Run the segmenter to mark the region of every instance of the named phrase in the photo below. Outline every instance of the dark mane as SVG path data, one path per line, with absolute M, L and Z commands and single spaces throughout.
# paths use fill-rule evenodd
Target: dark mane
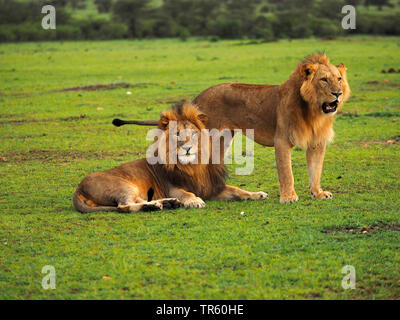
M 227 172 L 224 164 L 189 164 L 184 166 L 180 165 L 152 164 L 147 163 L 148 168 L 154 179 L 157 185 L 158 193 L 163 194 L 163 198 L 169 196 L 163 193 L 167 190 L 169 190 L 171 185 L 181 188 L 198 196 L 206 200 L 220 193 L 224 189 Z M 170 120 L 181 121 L 189 121 L 195 125 L 199 129 L 205 129 L 205 125 L 199 120 L 199 115 L 203 115 L 195 105 L 189 102 L 181 101 L 174 105 L 171 109 L 163 111 L 161 116 L 166 117 Z
M 189 192 L 191 192 L 206 200 L 210 199 L 213 195 L 219 194 L 224 189 L 227 173 L 225 165 L 221 164 L 213 164 L 203 165 L 207 167 L 202 173 L 201 177 L 194 175 L 190 175 L 175 166 L 173 170 L 167 169 L 164 165 L 160 164 L 151 165 L 147 163 L 149 170 L 152 174 L 160 191 L 168 190 L 171 185 L 181 188 Z M 169 196 L 164 194 L 164 197 Z

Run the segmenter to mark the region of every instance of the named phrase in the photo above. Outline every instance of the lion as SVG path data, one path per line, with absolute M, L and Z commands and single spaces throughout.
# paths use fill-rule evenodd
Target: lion
M 276 162 L 280 187 L 280 203 L 291 203 L 299 200 L 295 190 L 291 162 L 291 150 L 295 146 L 305 149 L 311 196 L 317 199 L 332 199 L 332 193 L 322 189 L 320 183 L 325 153 L 327 144 L 333 139 L 334 133 L 333 128 L 334 116 L 339 108 L 347 101 L 350 95 L 350 90 L 346 73 L 347 69 L 343 63 L 336 66 L 330 63 L 329 59 L 324 53 L 315 53 L 307 57 L 299 63 L 286 82 L 280 85 L 257 85 L 237 83 L 225 83 L 206 89 L 192 101 L 200 110 L 208 116 L 207 128 L 228 129 L 240 129 L 244 131 L 248 129 L 254 129 L 254 141 L 264 146 L 275 147 Z
M 190 103 L 181 103 L 168 110 L 162 112 L 158 124 L 159 129 L 163 130 L 163 135 L 155 142 L 156 152 L 164 162 L 151 164 L 146 159 L 142 159 L 127 163 L 108 171 L 91 173 L 79 184 L 73 198 L 73 203 L 76 209 L 83 213 L 102 211 L 134 212 L 141 211 L 151 211 L 176 208 L 182 205 L 187 208 L 202 208 L 206 206 L 204 200 L 254 200 L 265 199 L 269 196 L 263 192 L 249 192 L 233 186 L 226 185 L 225 180 L 227 176 L 224 164 L 211 164 L 210 155 L 211 139 L 208 143 L 202 143 L 201 139 L 210 139 L 210 135 L 201 135 L 201 131 L 206 128 L 208 117 Z M 171 153 L 177 157 L 177 161 L 167 161 Z M 170 138 L 176 145 L 176 150 L 170 150 Z M 176 134 L 170 134 L 173 127 Z M 205 157 L 206 161 L 198 161 Z

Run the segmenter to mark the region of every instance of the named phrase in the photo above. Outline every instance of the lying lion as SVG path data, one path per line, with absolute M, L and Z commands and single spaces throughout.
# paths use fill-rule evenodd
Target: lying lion
M 318 199 L 332 199 L 332 193 L 322 190 L 320 183 L 326 145 L 334 137 L 333 126 L 334 116 L 343 103 L 349 98 L 350 90 L 346 76 L 346 67 L 342 64 L 335 66 L 330 63 L 327 55 L 318 53 L 309 56 L 304 60 L 300 62 L 287 81 L 280 85 L 254 85 L 238 83 L 227 83 L 208 88 L 192 101 L 203 112 L 209 117 L 207 128 L 228 129 L 240 129 L 244 132 L 248 129 L 254 129 L 254 140 L 264 146 L 275 147 L 276 160 L 281 194 L 280 203 L 289 203 L 297 201 L 298 197 L 295 191 L 291 162 L 291 149 L 297 145 L 306 151 L 307 165 L 311 195 Z M 117 125 L 129 123 L 153 125 L 155 121 L 147 121 L 142 123 L 136 121 L 115 123 Z
M 148 211 L 179 207 L 181 204 L 187 208 L 205 208 L 204 200 L 253 200 L 264 199 L 269 196 L 263 192 L 250 192 L 225 184 L 226 170 L 224 164 L 211 164 L 209 157 L 211 153 L 211 142 L 210 136 L 202 137 L 201 132 L 205 127 L 208 120 L 207 116 L 190 104 L 180 104 L 169 110 L 163 112 L 157 126 L 165 133 L 160 141 L 156 154 L 162 149 L 164 156 L 160 157 L 165 163 L 150 164 L 146 159 L 142 159 L 127 163 L 113 169 L 103 172 L 96 172 L 83 179 L 76 191 L 73 198 L 73 203 L 76 209 L 83 213 L 99 211 L 114 211 L 125 212 Z M 169 147 L 169 139 L 175 139 L 177 159 L 176 163 L 168 162 L 170 152 Z M 176 121 L 176 134 L 170 135 L 170 129 L 172 121 Z M 191 131 L 190 135 L 185 135 L 182 139 L 178 139 L 183 131 Z M 200 142 L 202 138 L 210 140 L 208 144 Z M 207 162 L 199 161 L 205 153 Z

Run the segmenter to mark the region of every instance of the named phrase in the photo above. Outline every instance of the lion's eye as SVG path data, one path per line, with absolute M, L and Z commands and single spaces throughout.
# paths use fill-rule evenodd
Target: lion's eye
M 328 79 L 326 78 L 322 78 L 321 81 L 328 83 Z
M 339 77 L 338 79 L 339 83 L 342 79 L 343 78 Z

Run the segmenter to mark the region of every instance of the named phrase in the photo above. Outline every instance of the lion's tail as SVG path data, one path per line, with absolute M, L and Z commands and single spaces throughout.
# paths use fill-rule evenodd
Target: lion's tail
M 119 119 L 114 119 L 112 122 L 113 125 L 118 127 L 129 124 L 139 125 L 146 126 L 156 126 L 158 125 L 158 121 L 156 120 L 151 120 L 143 121 L 133 120 L 127 121 Z
M 101 211 L 109 211 L 107 212 L 114 211 L 118 211 L 118 207 L 108 206 L 91 206 L 86 204 L 83 200 L 81 199 L 85 197 L 77 190 L 74 194 L 73 199 L 73 204 L 77 211 L 78 211 L 82 213 L 87 213 Z

